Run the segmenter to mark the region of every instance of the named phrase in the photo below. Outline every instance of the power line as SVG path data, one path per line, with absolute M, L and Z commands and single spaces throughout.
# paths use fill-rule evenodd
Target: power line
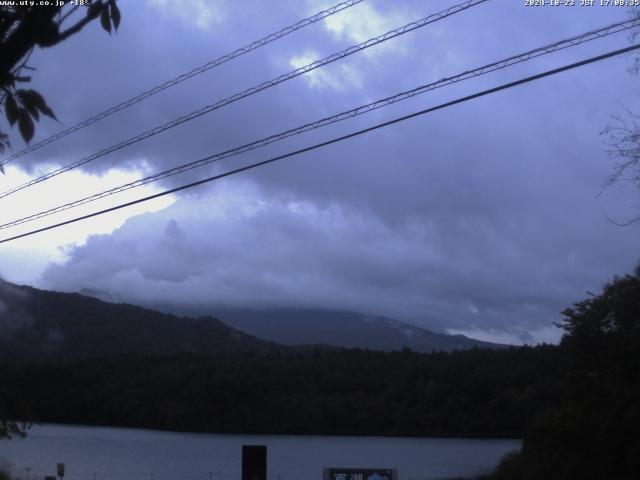
M 292 25 L 286 27 L 216 59 L 208 62 L 161 84 L 156 86 L 74 125 L 63 130 L 39 142 L 33 144 L 9 156 L 2 162 L 2 166 L 22 156 L 37 150 L 83 128 L 91 125 L 113 114 L 130 107 L 158 93 L 250 52 L 273 42 L 307 26 L 311 25 L 334 14 L 363 2 L 365 0 L 347 0 L 328 9 L 319 12 Z
M 138 199 L 85 215 L 0 240 L 0 244 L 29 236 L 101 215 L 191 188 L 272 163 L 308 152 L 358 136 L 435 111 L 449 107 L 504 90 L 583 66 L 636 50 L 640 49 L 640 43 L 631 46 L 613 51 L 584 60 L 508 83 L 432 107 L 384 122 L 338 137 L 281 155 L 274 157 L 226 172 Z
M 449 17 L 453 15 L 483 3 L 490 0 L 468 0 L 438 13 L 433 14 L 358 44 L 280 76 L 272 80 L 265 82 L 185 115 L 107 148 L 57 169 L 0 194 L 0 198 L 4 198 L 12 194 L 88 163 L 96 159 L 151 137 L 249 96 L 269 88 L 366 49 L 430 24 Z
M 205 157 L 98 193 L 43 211 L 5 223 L 0 225 L 0 230 L 37 220 L 58 213 L 119 193 L 166 178 L 262 147 L 281 140 L 364 114 L 439 88 L 496 71 L 545 55 L 636 27 L 640 25 L 640 18 L 620 22 L 575 36 L 485 65 L 477 68 L 396 94 L 316 121 L 263 138 L 241 146 Z

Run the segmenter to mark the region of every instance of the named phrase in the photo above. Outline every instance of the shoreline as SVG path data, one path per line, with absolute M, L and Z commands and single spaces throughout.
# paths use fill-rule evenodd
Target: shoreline
M 209 432 L 182 430 L 160 429 L 146 427 L 111 425 L 95 424 L 62 423 L 52 422 L 34 422 L 31 428 L 26 431 L 28 439 L 30 430 L 35 427 L 54 427 L 107 430 L 111 429 L 124 430 L 132 432 L 144 432 L 161 433 L 183 435 L 200 435 L 228 437 L 248 436 L 259 437 L 290 438 L 302 437 L 313 438 L 341 438 L 392 439 L 423 440 L 427 439 L 440 440 L 445 440 L 490 441 L 516 441 L 521 442 L 523 438 L 513 437 L 491 436 L 452 436 L 424 435 L 420 436 L 410 435 L 393 435 L 348 433 L 344 434 L 336 433 L 276 433 L 254 432 Z M 14 440 L 21 440 L 17 438 Z

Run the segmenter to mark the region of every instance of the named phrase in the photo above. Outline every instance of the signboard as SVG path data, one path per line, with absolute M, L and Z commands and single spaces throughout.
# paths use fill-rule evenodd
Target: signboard
M 64 477 L 65 471 L 65 464 L 63 463 L 57 463 L 57 473 L 58 477 Z
M 397 480 L 397 472 L 395 469 L 375 468 L 324 468 L 324 480 Z

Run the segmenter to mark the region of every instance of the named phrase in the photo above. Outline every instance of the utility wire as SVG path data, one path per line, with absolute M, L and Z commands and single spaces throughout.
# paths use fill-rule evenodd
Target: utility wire
M 326 141 L 248 165 L 220 174 L 128 202 L 68 220 L 0 240 L 0 244 L 22 238 L 111 212 L 211 182 L 223 178 L 308 152 L 358 136 L 435 111 L 439 110 L 524 84 L 576 68 L 640 49 L 640 43 L 631 46 L 613 51 L 561 67 L 485 90 L 400 117 Z
M 16 192 L 83 165 L 103 156 L 121 149 L 153 136 L 230 104 L 244 98 L 269 88 L 366 49 L 448 17 L 477 5 L 484 3 L 490 0 L 468 0 L 438 13 L 431 15 L 388 32 L 309 64 L 231 96 L 212 104 L 182 116 L 172 121 L 159 126 L 81 159 L 66 165 L 0 194 L 0 198 L 4 198 Z
M 3 166 L 20 157 L 37 150 L 58 140 L 70 134 L 93 124 L 113 114 L 130 107 L 158 93 L 214 68 L 277 40 L 341 11 L 363 2 L 365 0 L 349 0 L 340 3 L 328 9 L 319 12 L 292 25 L 286 27 L 277 32 L 268 35 L 236 50 L 204 64 L 152 88 L 95 115 L 83 121 L 65 129 L 39 142 L 33 144 L 7 157 L 1 164 Z
M 263 138 L 241 146 L 205 157 L 101 192 L 18 219 L 0 225 L 0 230 L 26 223 L 64 211 L 125 191 L 135 188 L 234 156 L 313 130 L 370 112 L 433 90 L 509 67 L 545 55 L 636 27 L 640 25 L 640 18 L 613 24 L 516 55 L 449 77 L 396 94 L 316 121 Z

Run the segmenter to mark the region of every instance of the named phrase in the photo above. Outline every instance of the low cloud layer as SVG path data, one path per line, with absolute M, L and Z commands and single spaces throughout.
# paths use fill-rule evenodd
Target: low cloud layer
M 563 308 L 583 297 L 587 289 L 596 289 L 600 281 L 610 275 L 610 266 L 586 260 L 590 252 L 573 247 L 565 251 L 535 247 L 540 238 L 528 239 L 526 235 L 511 236 L 483 222 L 455 225 L 416 219 L 390 224 L 368 212 L 333 204 L 320 205 L 305 201 L 266 199 L 264 192 L 254 186 L 233 184 L 197 198 L 183 199 L 164 211 L 143 215 L 131 220 L 112 234 L 91 237 L 84 246 L 69 249 L 67 262 L 49 267 L 44 276 L 45 286 L 72 291 L 88 290 L 108 292 L 117 300 L 154 305 L 171 305 L 193 311 L 194 306 L 205 312 L 219 306 L 266 308 L 286 306 L 343 309 L 398 318 L 432 329 L 464 332 L 495 339 L 503 335 L 531 342 L 531 332 L 549 329 Z M 566 231 L 557 231 L 547 240 L 557 245 Z

